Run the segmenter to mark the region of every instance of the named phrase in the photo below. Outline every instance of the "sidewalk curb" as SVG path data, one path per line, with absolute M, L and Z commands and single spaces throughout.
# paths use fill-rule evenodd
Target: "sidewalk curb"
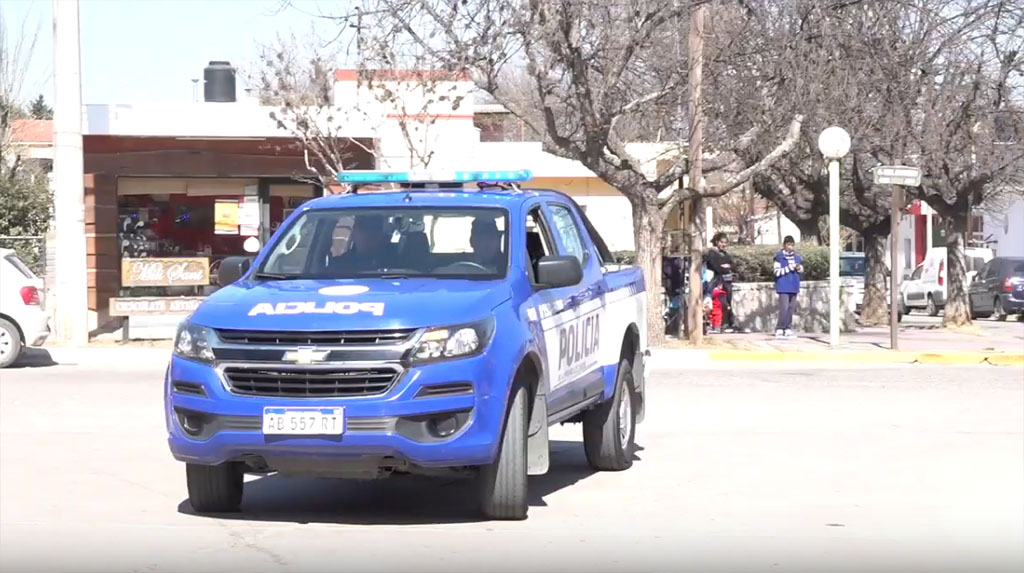
M 1013 366 L 1024 365 L 1024 354 L 974 351 L 958 352 L 914 351 L 848 351 L 838 350 L 804 351 L 724 350 L 652 348 L 652 367 L 665 367 L 669 364 L 684 364 L 691 367 L 697 363 L 821 363 L 842 365 L 903 364 L 937 364 L 941 365 L 972 364 L 989 364 L 999 366 Z

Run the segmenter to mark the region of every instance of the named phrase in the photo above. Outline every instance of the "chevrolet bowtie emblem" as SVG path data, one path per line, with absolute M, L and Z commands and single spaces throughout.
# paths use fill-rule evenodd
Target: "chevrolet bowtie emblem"
M 316 362 L 322 362 L 329 354 L 328 350 L 319 351 L 312 347 L 303 347 L 296 350 L 285 352 L 283 360 L 287 362 L 293 362 L 297 364 L 303 364 L 307 365 Z

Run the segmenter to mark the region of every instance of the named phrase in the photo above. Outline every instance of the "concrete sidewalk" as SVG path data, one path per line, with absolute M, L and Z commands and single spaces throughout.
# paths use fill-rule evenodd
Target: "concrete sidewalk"
M 831 348 L 828 333 L 799 334 L 796 339 L 777 339 L 771 334 L 725 333 L 705 336 L 705 348 L 696 349 L 681 340 L 670 340 L 661 352 L 685 352 L 689 356 L 695 356 L 694 352 L 704 352 L 709 362 L 814 362 L 854 364 L 914 363 L 1024 365 L 1024 326 L 1007 325 L 996 331 L 975 326 L 961 331 L 947 330 L 936 324 L 904 325 L 900 328 L 897 351 L 891 350 L 889 327 L 861 327 L 853 332 L 845 332 L 840 335 L 840 346 Z

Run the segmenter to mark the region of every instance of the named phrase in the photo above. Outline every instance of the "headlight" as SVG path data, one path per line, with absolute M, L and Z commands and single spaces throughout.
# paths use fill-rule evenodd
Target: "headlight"
M 174 355 L 202 362 L 212 362 L 214 357 L 210 342 L 213 337 L 211 329 L 197 325 L 185 320 L 179 325 L 174 342 Z
M 455 326 L 435 328 L 429 330 L 422 335 L 413 351 L 412 360 L 417 363 L 429 362 L 473 355 L 482 351 L 489 343 L 494 331 L 494 318 L 490 317 L 477 322 Z

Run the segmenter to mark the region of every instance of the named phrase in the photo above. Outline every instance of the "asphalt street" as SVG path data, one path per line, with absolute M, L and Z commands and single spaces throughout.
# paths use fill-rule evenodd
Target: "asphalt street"
M 0 371 L 0 572 L 65 571 L 446 571 L 896 571 L 1024 571 L 1024 368 L 985 366 L 963 367 L 897 366 L 868 370 L 733 369 L 660 371 L 651 375 L 649 417 L 639 428 L 637 462 L 626 472 L 594 474 L 585 466 L 579 426 L 555 427 L 553 471 L 530 481 L 532 504 L 528 521 L 480 523 L 475 516 L 473 491 L 462 481 L 415 478 L 359 483 L 266 477 L 248 481 L 242 513 L 230 519 L 194 516 L 187 501 L 183 466 L 172 459 L 165 445 L 160 382 L 163 363 L 140 367 L 45 366 Z

